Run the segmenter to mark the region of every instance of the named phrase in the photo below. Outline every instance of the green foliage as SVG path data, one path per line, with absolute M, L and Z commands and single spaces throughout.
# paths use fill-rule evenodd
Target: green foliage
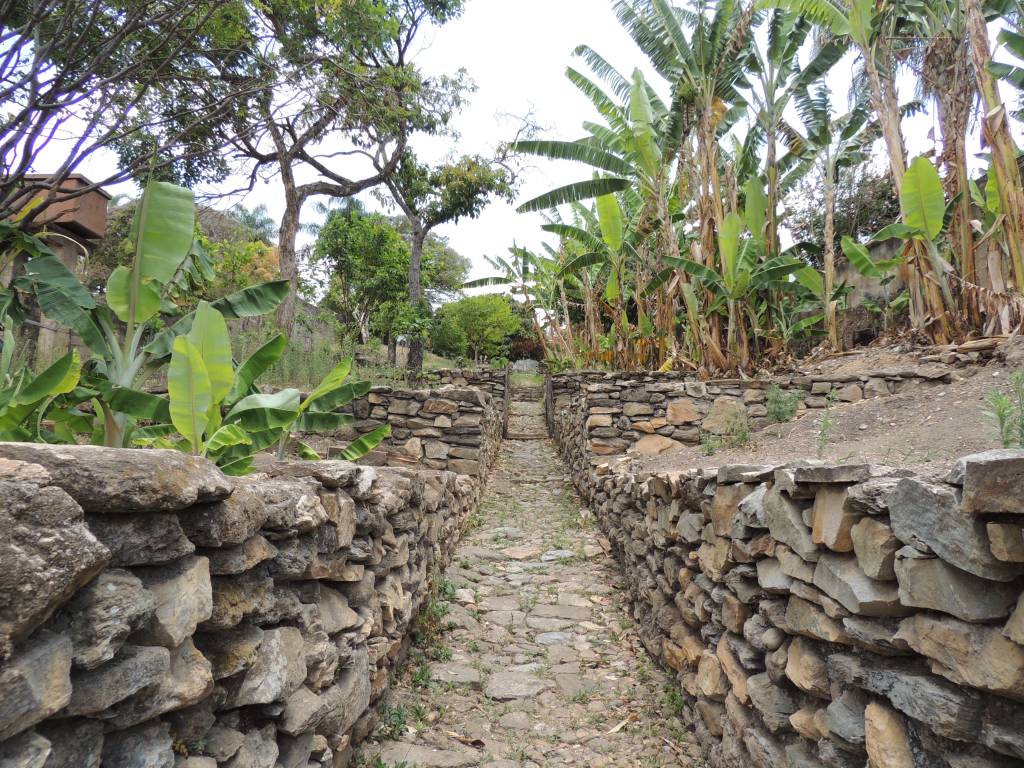
M 859 242 L 867 241 L 878 231 L 900 216 L 900 204 L 888 174 L 876 171 L 866 164 L 838 169 L 835 193 L 834 247 L 838 249 L 842 236 L 848 236 Z M 796 242 L 825 244 L 825 213 L 822 203 L 824 191 L 822 175 L 818 173 L 798 183 L 786 200 L 787 215 L 786 224 Z M 803 257 L 816 268 L 822 268 L 821 249 L 804 250 Z
M 9 321 L 4 324 L 3 345 L 0 351 L 0 441 L 32 441 L 51 442 L 73 437 L 68 417 L 60 418 L 59 400 L 77 387 L 82 367 L 78 351 L 73 349 L 33 378 L 27 367 L 16 367 L 16 343 Z M 52 432 L 44 427 L 43 420 L 51 417 L 50 408 L 57 417 Z
M 466 297 L 444 306 L 438 312 L 439 321 L 449 321 L 458 326 L 465 335 L 468 348 L 474 359 L 479 360 L 481 355 L 498 356 L 504 351 L 507 339 L 520 330 L 522 324 L 513 312 L 509 297 L 497 294 L 487 294 L 479 296 Z
M 777 384 L 773 384 L 766 393 L 766 407 L 769 420 L 776 423 L 790 422 L 795 416 L 800 402 L 800 396 L 796 393 L 786 393 Z
M 439 313 L 435 319 L 431 334 L 431 347 L 435 354 L 453 358 L 465 357 L 467 351 L 468 341 L 466 333 L 450 313 Z
M 701 430 L 700 438 L 702 453 L 707 456 L 714 455 L 718 450 L 739 447 L 750 442 L 750 429 L 748 420 L 744 415 L 736 414 L 728 425 L 726 433 L 722 435 L 718 435 Z
M 407 725 L 407 715 L 405 711 L 401 706 L 393 707 L 388 705 L 384 705 L 381 710 L 380 723 L 377 730 L 377 735 L 380 739 L 385 740 L 394 741 L 398 740 L 405 734 Z
M 982 413 L 996 428 L 1001 445 L 1005 448 L 1024 448 L 1024 371 L 1016 371 L 1009 378 L 1009 394 L 996 390 L 989 392 L 985 399 L 989 408 Z
M 376 326 L 375 330 L 389 332 L 395 318 L 384 310 L 385 305 L 406 295 L 410 253 L 408 244 L 383 215 L 364 213 L 359 205 L 353 204 L 330 212 L 326 222 L 320 229 L 313 252 L 317 278 L 326 294 L 322 303 L 324 307 L 336 313 L 342 322 L 358 329 L 362 344 L 368 341 L 372 324 Z
M 138 421 L 169 421 L 168 401 L 142 391 L 146 381 L 169 365 L 176 340 L 189 334 L 196 320 L 196 313 L 184 313 L 173 300 L 185 288 L 210 276 L 206 253 L 195 245 L 194 205 L 191 191 L 161 181 L 148 184 L 133 216 L 130 233 L 132 260 L 113 269 L 106 283 L 107 306 L 98 304 L 89 289 L 49 250 L 37 248 L 25 264 L 24 275 L 15 279 L 7 296 L 9 309 L 16 309 L 19 294 L 31 295 L 44 315 L 64 325 L 79 335 L 91 353 L 82 373 L 81 386 L 63 398 L 58 419 L 108 446 L 131 446 Z M 276 308 L 287 292 L 287 282 L 273 282 L 252 286 L 223 297 L 208 306 L 220 316 L 234 318 L 262 315 Z M 182 343 L 178 345 L 177 381 L 201 385 L 198 366 L 188 364 L 197 357 Z M 215 366 L 218 394 L 225 384 L 223 345 Z M 190 443 L 195 449 L 203 436 L 195 429 L 190 429 Z M 91 417 L 77 407 L 87 401 L 93 405 Z M 202 404 L 201 389 L 185 399 Z M 64 432 L 62 441 L 73 442 L 74 435 Z M 206 334 L 202 327 L 193 340 Z M 141 433 L 146 440 L 154 435 Z

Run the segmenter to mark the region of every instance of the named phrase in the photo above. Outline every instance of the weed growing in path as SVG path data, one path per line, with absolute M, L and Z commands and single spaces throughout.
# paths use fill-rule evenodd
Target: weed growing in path
M 794 418 L 799 406 L 800 398 L 797 393 L 786 393 L 777 384 L 773 384 L 769 389 L 766 396 L 766 409 L 769 420 L 776 423 L 782 423 L 790 421 Z
M 837 401 L 837 396 L 835 391 L 831 391 L 826 398 L 826 404 L 819 422 L 819 430 L 816 438 L 817 452 L 819 460 L 824 454 L 824 452 L 831 440 L 831 433 L 834 426 L 834 407 Z
M 1024 371 L 1017 371 L 1010 376 L 1010 394 L 994 390 L 985 397 L 989 409 L 982 413 L 997 427 L 999 440 L 1004 448 L 1017 448 L 1024 447 Z
M 383 740 L 398 740 L 404 735 L 406 728 L 406 712 L 401 706 L 395 707 L 385 705 L 381 711 L 381 721 L 377 732 L 379 737 Z

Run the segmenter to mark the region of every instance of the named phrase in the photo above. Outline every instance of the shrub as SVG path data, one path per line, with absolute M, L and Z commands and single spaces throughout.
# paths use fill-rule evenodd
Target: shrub
M 766 407 L 769 420 L 776 423 L 782 423 L 790 421 L 795 417 L 800 401 L 799 395 L 795 393 L 786 393 L 777 384 L 773 384 L 767 392 Z
M 466 334 L 455 319 L 447 315 L 439 315 L 435 320 L 431 334 L 431 346 L 434 353 L 440 356 L 451 358 L 465 358 L 468 342 Z
M 990 410 L 984 411 L 984 415 L 997 427 L 999 439 L 1004 448 L 1024 448 L 1024 371 L 1018 371 L 1010 376 L 1010 395 L 993 389 L 985 398 Z

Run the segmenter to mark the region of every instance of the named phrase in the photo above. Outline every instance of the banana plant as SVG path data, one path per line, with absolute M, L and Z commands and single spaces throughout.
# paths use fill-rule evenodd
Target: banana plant
M 58 437 L 44 427 L 44 419 L 48 418 L 50 409 L 59 410 L 55 405 L 61 397 L 75 390 L 81 373 L 82 364 L 77 350 L 72 350 L 57 360 L 36 376 L 31 376 L 27 368 L 23 367 L 16 371 L 12 370 L 16 342 L 8 320 L 4 325 L 3 346 L 0 356 L 0 441 L 30 441 L 53 442 Z M 56 429 L 66 428 L 67 418 L 57 420 Z
M 337 411 L 368 392 L 371 386 L 368 381 L 346 382 L 352 367 L 352 359 L 344 359 L 304 399 L 299 389 L 287 388 L 272 394 L 253 394 L 240 399 L 227 414 L 225 422 L 242 426 L 256 435 L 260 444 L 268 445 L 277 442 L 277 457 L 283 459 L 292 447 L 304 459 L 318 460 L 320 456 L 308 445 L 295 437 L 294 433 L 311 433 L 331 431 L 353 423 L 353 415 Z M 364 456 L 390 435 L 390 425 L 385 424 L 353 441 L 341 452 L 341 458 L 355 460 Z
M 757 308 L 764 295 L 773 290 L 784 290 L 790 286 L 789 277 L 799 271 L 802 264 L 785 254 L 762 260 L 767 247 L 765 237 L 765 225 L 767 214 L 767 199 L 759 180 L 751 178 L 744 189 L 746 204 L 742 216 L 734 211 L 725 215 L 718 235 L 720 272 L 697 261 L 685 258 L 673 259 L 668 262 L 696 279 L 711 294 L 704 311 L 707 316 L 723 314 L 727 322 L 727 365 L 746 369 L 752 360 L 751 335 L 759 326 Z
M 956 201 L 947 205 L 941 181 L 935 166 L 924 156 L 918 156 L 909 165 L 899 194 L 903 220 L 883 228 L 871 239 L 874 243 L 896 238 L 904 242 L 904 258 L 916 259 L 921 249 L 929 260 L 930 269 L 926 270 L 920 265 L 909 273 L 912 280 L 929 270 L 933 279 L 924 280 L 924 286 L 911 286 L 912 295 L 917 291 L 939 293 L 937 297 L 930 297 L 928 307 L 945 308 L 946 317 L 932 316 L 927 323 L 943 322 L 956 317 L 956 308 L 948 276 L 955 271 L 940 253 L 939 246 L 940 239 L 946 228 Z M 886 271 L 901 262 L 880 266 L 868 257 L 866 247 L 845 236 L 841 243 L 844 253 L 856 268 L 869 276 L 881 278 L 885 275 L 863 270 Z
M 71 271 L 50 251 L 40 253 L 26 262 L 23 275 L 13 282 L 14 289 L 32 294 L 43 314 L 75 331 L 93 355 L 85 364 L 79 395 L 82 401 L 93 400 L 97 421 L 92 438 L 109 446 L 130 446 L 138 419 L 167 421 L 167 401 L 142 390 L 148 378 L 169 364 L 175 339 L 190 332 L 195 313 L 174 318 L 177 308 L 168 300 L 188 276 L 202 277 L 207 272 L 204 253 L 194 247 L 195 209 L 192 191 L 166 182 L 150 182 L 137 206 L 130 234 L 134 255 L 131 266 L 119 266 L 112 272 L 106 286 L 106 305 L 101 305 Z M 270 313 L 287 295 L 288 281 L 275 281 L 247 288 L 211 303 L 225 319 Z

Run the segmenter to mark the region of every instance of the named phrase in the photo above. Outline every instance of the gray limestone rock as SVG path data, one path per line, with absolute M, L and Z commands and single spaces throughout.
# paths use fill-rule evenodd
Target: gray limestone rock
M 961 511 L 954 492 L 949 486 L 927 483 L 913 479 L 905 478 L 900 480 L 890 499 L 890 510 L 893 532 L 902 541 L 913 546 L 923 544 L 952 566 L 985 579 L 1007 582 L 1024 573 L 1024 564 L 1005 563 L 996 559 L 992 553 L 984 523 Z
M 159 683 L 170 669 L 170 654 L 166 648 L 160 647 L 127 645 L 122 648 L 114 659 L 94 669 L 79 671 L 72 674 L 72 696 L 64 712 L 69 715 L 91 715 L 102 712 L 146 687 Z
M 153 721 L 128 730 L 117 731 L 107 734 L 104 740 L 102 759 L 102 768 L 174 768 L 175 758 L 168 725 L 159 721 Z
M 899 598 L 904 605 L 944 612 L 970 622 L 982 622 L 1000 619 L 1008 615 L 1017 598 L 1018 590 L 1014 584 L 988 581 L 953 567 L 936 558 L 922 558 L 909 548 L 905 548 L 897 554 L 895 568 L 899 586 Z
M 85 445 L 68 446 L 31 443 L 0 443 L 0 458 L 19 460 L 41 465 L 48 471 L 54 485 L 66 491 L 86 512 L 104 514 L 174 511 L 184 509 L 194 504 L 214 501 L 227 497 L 232 489 L 232 483 L 213 463 L 205 459 L 173 450 L 145 450 L 110 448 Z
M 81 509 L 69 495 L 56 486 L 40 487 L 32 482 L 0 480 L 0 564 L 0 662 L 10 653 L 13 642 L 26 636 L 40 625 L 78 589 L 100 571 L 109 561 L 110 553 L 93 535 L 84 524 Z M 0 472 L 13 473 L 12 466 L 24 468 L 19 462 L 3 461 Z
M 211 617 L 213 606 L 209 561 L 204 557 L 192 556 L 170 565 L 136 570 L 135 573 L 156 599 L 156 610 L 140 636 L 139 641 L 146 644 L 158 644 L 170 648 L 176 648 L 187 638 L 194 634 L 198 625 Z
M 191 554 L 195 551 L 195 545 L 185 536 L 176 514 L 167 513 L 152 513 L 133 515 L 104 515 L 90 514 L 85 518 L 89 529 L 111 552 L 111 565 L 122 566 L 153 565 L 167 563 Z
M 71 641 L 66 637 L 42 630 L 33 637 L 31 644 L 13 655 L 0 670 L 0 741 L 10 738 L 54 714 L 68 704 L 72 693 L 70 675 L 72 647 Z
M 897 585 L 891 582 L 878 581 L 870 578 L 861 571 L 856 557 L 831 553 L 823 555 L 817 564 L 814 574 L 814 585 L 836 600 L 851 613 L 867 616 L 905 616 L 910 610 L 900 604 L 900 597 Z
M 764 508 L 766 522 L 772 537 L 788 546 L 805 560 L 812 562 L 816 561 L 820 554 L 817 546 L 812 540 L 810 527 L 805 524 L 803 517 L 803 507 L 794 501 L 776 484 L 765 493 Z

